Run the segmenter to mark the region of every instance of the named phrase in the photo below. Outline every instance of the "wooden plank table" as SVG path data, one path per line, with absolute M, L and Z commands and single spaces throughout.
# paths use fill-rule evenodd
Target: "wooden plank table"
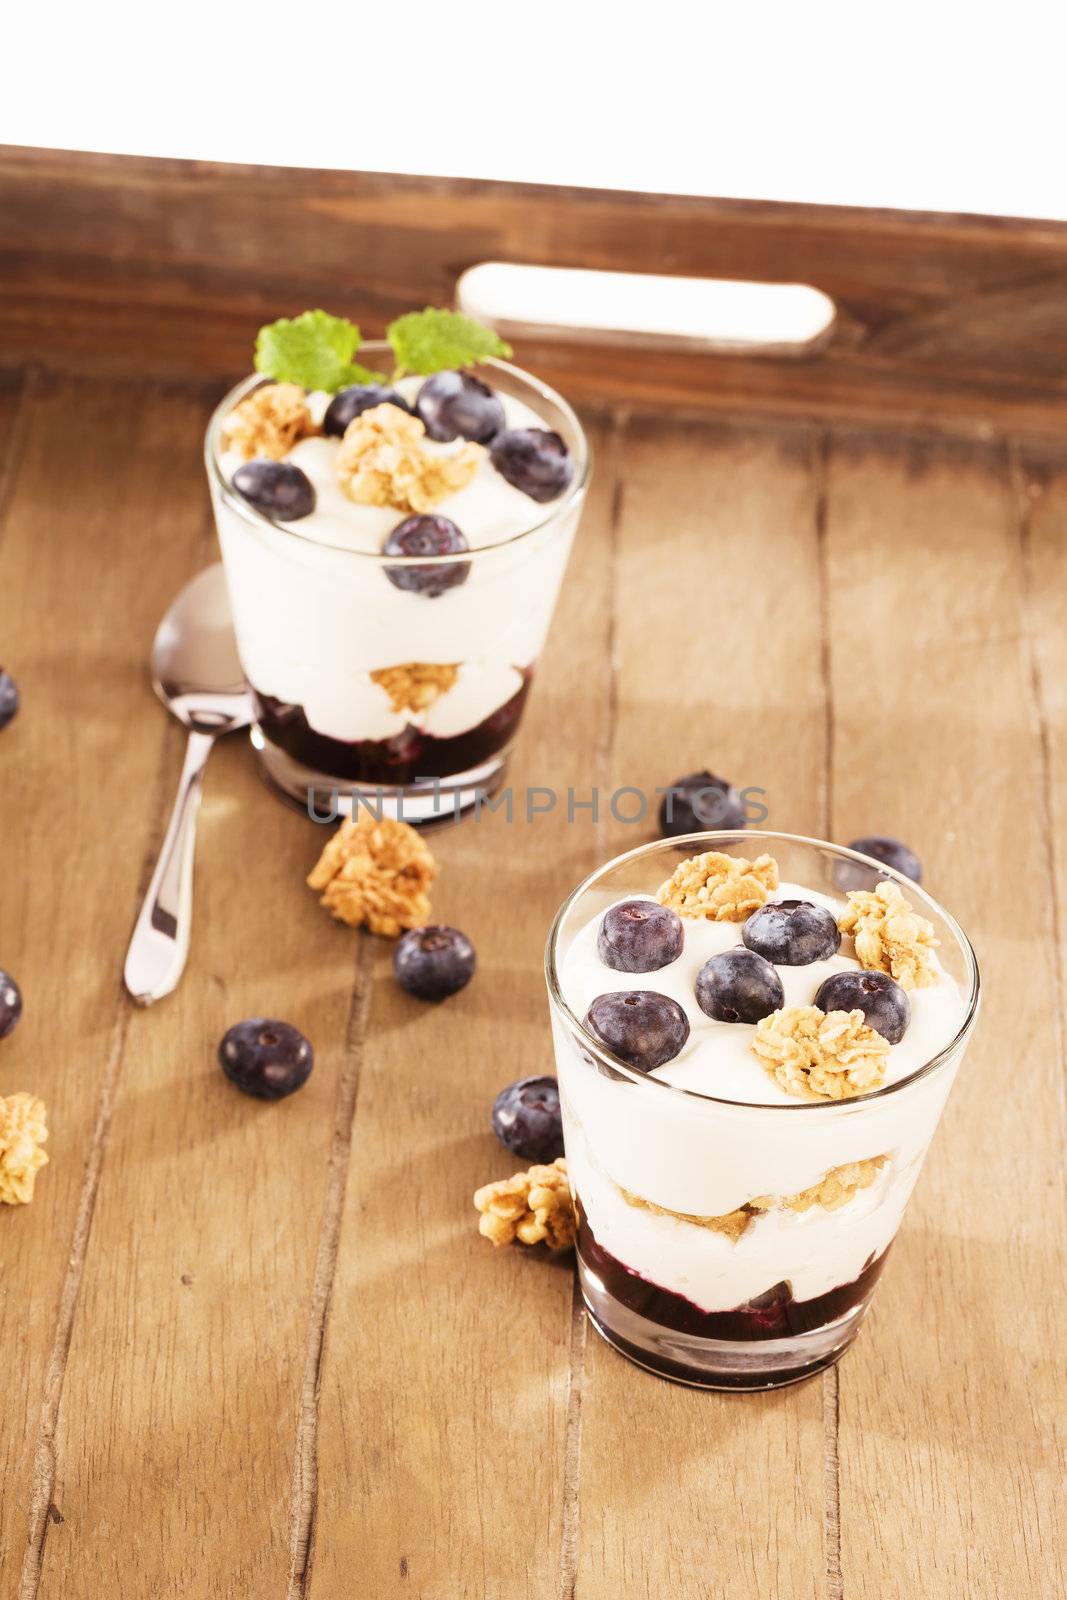
M 1 738 L 0 951 L 25 988 L 26 1018 L 0 1053 L 2 1089 L 31 1088 L 49 1102 L 51 1158 L 32 1206 L 0 1214 L 0 1343 L 4 1374 L 0 1594 L 6 1597 L 415 1595 L 578 1600 L 1054 1596 L 1064 1593 L 1055 1499 L 1064 1482 L 1062 917 L 1067 796 L 1067 459 L 1010 439 L 983 446 L 744 420 L 728 425 L 615 414 L 590 417 L 599 470 L 511 781 L 567 788 L 654 786 L 701 761 L 768 790 L 770 825 L 842 838 L 879 828 L 907 837 L 927 860 L 929 882 L 972 931 L 988 980 L 983 1022 L 867 1327 L 837 1372 L 765 1398 L 691 1393 L 640 1373 L 587 1333 L 566 1266 L 488 1247 L 476 1234 L 471 1191 L 514 1166 L 485 1128 L 495 1089 L 550 1062 L 540 954 L 552 909 L 591 864 L 651 830 L 557 813 L 529 825 L 492 815 L 433 835 L 442 870 L 435 911 L 467 928 L 482 953 L 477 982 L 441 1009 L 422 1008 L 394 988 L 386 945 L 331 923 L 301 883 L 323 835 L 263 789 L 241 739 L 220 749 L 206 784 L 193 957 L 181 991 L 149 1012 L 135 1011 L 121 989 L 121 959 L 179 764 L 180 736 L 152 700 L 143 659 L 156 620 L 177 585 L 210 557 L 212 536 L 197 450 L 210 399 L 184 390 L 29 379 L 3 391 L 3 655 L 23 688 L 23 712 Z M 213 1051 L 227 1024 L 257 1010 L 292 1017 L 316 1042 L 317 1068 L 306 1091 L 278 1107 L 245 1102 L 220 1077 Z
M 1067 1590 L 1061 1511 L 1066 1466 L 1064 1005 L 1067 873 L 1067 448 L 1061 441 L 1067 230 L 1050 225 L 610 196 L 339 174 L 298 174 L 0 151 L 0 334 L 22 367 L 0 376 L 0 658 L 20 682 L 24 707 L 0 739 L 0 959 L 23 983 L 26 1016 L 0 1050 L 0 1094 L 29 1088 L 49 1104 L 51 1157 L 30 1207 L 0 1209 L 0 1600 L 349 1600 L 1003 1600 L 1058 1600 Z M 363 263 L 337 303 L 376 328 L 395 307 L 445 297 L 459 267 L 483 257 L 774 277 L 791 248 L 796 271 L 834 295 L 842 318 L 824 364 L 673 354 L 659 361 L 544 342 L 518 353 L 584 401 L 597 461 L 595 482 L 510 778 L 514 788 L 651 789 L 702 763 L 768 792 L 769 826 L 841 839 L 887 830 L 920 851 L 930 886 L 972 933 L 985 974 L 985 1010 L 868 1324 L 838 1370 L 773 1396 L 695 1394 L 641 1373 L 588 1333 L 568 1263 L 492 1248 L 477 1236 L 472 1190 L 515 1167 L 486 1129 L 493 1094 L 513 1077 L 552 1069 L 540 955 L 552 911 L 584 872 L 653 828 L 560 808 L 529 823 L 496 813 L 433 833 L 436 914 L 467 929 L 481 953 L 476 982 L 440 1009 L 407 999 L 391 980 L 390 946 L 332 923 L 303 884 L 324 832 L 271 797 L 239 737 L 213 756 L 202 813 L 193 950 L 182 988 L 146 1013 L 125 998 L 121 964 L 180 766 L 182 735 L 153 700 L 144 664 L 156 622 L 179 585 L 215 555 L 199 445 L 208 413 L 265 307 L 320 300 L 348 261 Z M 264 1011 L 291 1018 L 315 1041 L 317 1068 L 301 1094 L 272 1107 L 236 1095 L 214 1060 L 225 1027 Z M 314 224 L 289 278 L 270 249 L 279 197 Z

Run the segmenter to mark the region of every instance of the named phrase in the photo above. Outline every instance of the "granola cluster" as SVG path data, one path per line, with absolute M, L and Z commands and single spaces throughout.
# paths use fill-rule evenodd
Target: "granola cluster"
M 886 1154 L 845 1164 L 828 1171 L 819 1183 L 792 1196 L 782 1197 L 779 1203 L 794 1212 L 803 1213 L 817 1205 L 827 1210 L 836 1210 L 850 1202 L 858 1192 L 871 1186 L 888 1160 Z
M 449 453 L 430 451 L 426 446 L 424 425 L 420 419 L 391 404 L 385 403 L 364 411 L 347 426 L 337 458 L 337 476 L 343 490 L 354 502 L 376 506 L 390 506 L 407 512 L 424 513 L 447 496 L 465 487 L 475 474 L 486 450 L 472 441 Z
M 306 883 L 321 894 L 320 902 L 337 919 L 355 927 L 365 924 L 372 933 L 396 938 L 403 930 L 424 925 L 430 919 L 431 907 L 427 891 L 437 872 L 436 863 L 423 838 L 408 824 L 386 818 L 378 819 L 362 808 L 354 818 L 347 818 L 327 844 Z
M 836 1167 L 826 1173 L 818 1183 L 797 1194 L 789 1196 L 762 1195 L 754 1198 L 732 1212 L 719 1216 L 709 1216 L 681 1213 L 620 1188 L 621 1196 L 629 1205 L 723 1234 L 736 1243 L 744 1234 L 759 1215 L 780 1207 L 801 1213 L 818 1205 L 830 1211 L 844 1206 L 861 1190 L 873 1184 L 888 1158 L 883 1155 Z
M 246 460 L 258 456 L 280 461 L 302 439 L 317 433 L 303 388 L 294 383 L 271 383 L 258 388 L 240 402 L 223 422 L 221 435 L 224 448 L 238 451 Z
M 873 891 L 849 891 L 847 910 L 839 920 L 840 932 L 853 936 L 857 958 L 864 968 L 888 973 L 905 989 L 919 988 L 937 983 L 937 974 L 933 967 L 932 954 L 938 943 L 931 923 L 914 911 L 896 883 L 884 879 Z
M 636 1208 L 646 1210 L 655 1215 L 669 1216 L 692 1225 L 723 1234 L 735 1242 L 742 1236 L 754 1219 L 757 1210 L 769 1208 L 770 1200 L 765 1208 L 760 1201 L 753 1202 L 721 1216 L 711 1216 L 683 1213 L 676 1211 L 620 1188 L 620 1192 L 626 1203 Z
M 455 685 L 458 677 L 459 665 L 412 662 L 371 671 L 370 678 L 385 690 L 390 699 L 393 711 L 398 714 L 425 710 Z
M 531 1246 L 543 1241 L 551 1251 L 564 1251 L 574 1244 L 575 1218 L 565 1158 L 559 1157 L 550 1165 L 536 1165 L 505 1180 L 484 1185 L 475 1192 L 474 1205 L 480 1213 L 479 1233 L 499 1247 L 517 1240 Z
M 779 886 L 778 864 L 766 853 L 753 861 L 713 851 L 684 860 L 657 892 L 656 899 L 682 916 L 715 921 L 743 922 L 766 902 L 768 895 Z
M 0 1204 L 27 1204 L 32 1200 L 37 1172 L 49 1159 L 42 1147 L 47 1138 L 46 1109 L 42 1100 L 24 1092 L 20 1092 L 0 1098 Z
M 759 1022 L 751 1042 L 753 1050 L 778 1084 L 788 1093 L 806 1099 L 843 1099 L 879 1088 L 884 1078 L 890 1042 L 866 1024 L 862 1010 L 824 1012 L 816 1006 L 793 1006 L 774 1011 Z

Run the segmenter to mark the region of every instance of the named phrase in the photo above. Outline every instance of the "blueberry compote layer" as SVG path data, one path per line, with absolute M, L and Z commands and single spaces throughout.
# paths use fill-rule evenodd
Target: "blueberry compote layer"
M 297 762 L 323 775 L 359 783 L 401 786 L 423 779 L 444 778 L 472 771 L 506 748 L 515 736 L 529 691 L 533 669 L 527 669 L 517 692 L 479 724 L 454 736 L 437 737 L 410 723 L 401 733 L 384 740 L 345 741 L 325 735 L 310 727 L 302 706 L 289 704 L 253 690 L 257 720 L 266 738 Z
M 875 1258 L 869 1259 L 856 1279 L 805 1301 L 794 1300 L 789 1284 L 781 1281 L 756 1298 L 731 1310 L 705 1311 L 684 1297 L 659 1286 L 626 1267 L 597 1243 L 581 1205 L 578 1209 L 577 1250 L 583 1262 L 618 1302 L 650 1321 L 678 1333 L 718 1340 L 766 1340 L 792 1337 L 824 1327 L 865 1302 L 884 1266 L 889 1247 Z

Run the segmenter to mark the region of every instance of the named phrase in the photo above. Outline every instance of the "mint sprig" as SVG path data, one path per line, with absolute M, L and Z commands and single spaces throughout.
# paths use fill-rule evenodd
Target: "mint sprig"
M 283 318 L 261 328 L 257 337 L 254 363 L 256 371 L 269 378 L 332 394 L 349 385 L 393 382 L 408 373 L 425 376 L 441 370 L 465 367 L 491 356 L 509 357 L 512 350 L 495 332 L 463 314 L 441 309 L 428 308 L 399 317 L 388 326 L 387 336 L 397 364 L 391 380 L 354 360 L 361 341 L 360 329 L 352 322 L 320 310 L 305 311 L 293 319 Z
M 373 373 L 352 359 L 360 344 L 360 329 L 346 318 L 333 316 L 321 310 L 310 310 L 292 319 L 282 318 L 261 328 L 257 337 L 254 365 L 258 372 L 277 381 L 297 383 L 306 389 L 335 393 L 345 386 L 382 381 L 381 375 Z
M 428 375 L 444 369 L 460 368 L 490 357 L 509 357 L 511 348 L 492 330 L 461 313 L 427 307 L 424 311 L 405 314 L 392 322 L 387 329 L 386 335 L 395 355 L 397 366 L 394 378 L 409 373 Z

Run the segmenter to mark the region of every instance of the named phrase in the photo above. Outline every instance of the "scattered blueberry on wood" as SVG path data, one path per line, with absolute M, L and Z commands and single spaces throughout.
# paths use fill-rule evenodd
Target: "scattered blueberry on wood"
M 703 770 L 676 779 L 662 799 L 659 814 L 660 833 L 664 837 L 672 837 L 710 830 L 737 830 L 745 828 L 747 820 L 744 803 L 736 788 L 724 779 Z
M 922 882 L 922 866 L 919 858 L 909 846 L 890 836 L 866 836 L 851 841 L 848 848 L 870 857 L 918 883 Z M 835 868 L 835 883 L 844 890 L 873 890 L 883 875 L 875 870 L 850 861 L 839 861 Z
M 550 1076 L 522 1078 L 503 1089 L 494 1102 L 491 1119 L 492 1129 L 502 1144 L 514 1154 L 529 1161 L 547 1164 L 562 1155 L 564 1149 L 558 1080 Z
M 407 992 L 426 1001 L 440 1001 L 456 993 L 470 981 L 476 969 L 476 953 L 470 941 L 460 930 L 444 925 L 429 925 L 409 930 L 399 940 L 394 951 L 394 973 L 399 984 Z
M 14 680 L 7 671 L 0 669 L 0 730 L 4 729 L 14 718 L 19 710 L 20 700 L 18 688 Z
M 23 1006 L 20 988 L 13 976 L 5 970 L 0 969 L 0 1040 L 11 1034 L 21 1018 Z
M 218 1054 L 223 1073 L 243 1092 L 260 1099 L 277 1100 L 296 1092 L 306 1082 L 312 1070 L 314 1057 L 311 1044 L 301 1032 L 287 1022 L 255 1017 L 232 1026 L 220 1042 Z

